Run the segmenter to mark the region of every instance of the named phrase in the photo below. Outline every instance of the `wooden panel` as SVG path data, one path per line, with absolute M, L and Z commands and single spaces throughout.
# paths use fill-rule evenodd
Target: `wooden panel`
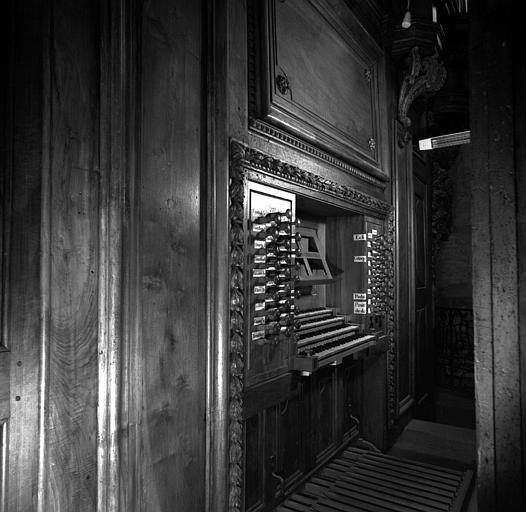
M 264 467 L 264 486 L 265 510 L 268 510 L 268 507 L 275 503 L 277 498 L 280 494 L 281 482 L 279 479 L 272 475 L 272 473 L 277 474 L 279 456 L 278 451 L 277 427 L 278 423 L 278 404 L 267 409 L 264 413 L 265 417 L 264 430 L 264 448 L 261 457 L 261 462 Z
M 432 292 L 430 278 L 431 259 L 430 250 L 430 220 L 431 175 L 427 164 L 418 154 L 414 154 L 413 163 L 413 221 L 414 289 L 415 312 L 414 316 L 415 370 L 415 397 L 418 403 L 418 409 L 416 413 L 419 417 L 431 419 L 434 417 L 433 406 L 431 399 L 433 391 L 434 381 L 433 377 L 434 369 L 433 361 L 434 349 L 432 335 Z
M 9 418 L 10 414 L 10 354 L 6 351 L 1 351 L 0 354 L 0 420 Z
M 304 468 L 305 451 L 304 434 L 304 428 L 306 416 L 302 395 L 281 403 L 278 410 L 278 450 L 280 457 L 278 464 L 279 473 L 285 480 L 285 488 L 290 488 L 302 475 Z
M 387 360 L 385 354 L 381 354 L 375 357 L 371 357 L 364 359 L 362 364 L 363 396 L 362 416 L 360 418 L 360 436 L 371 442 L 380 449 L 384 449 L 386 441 L 386 390 Z
M 8 509 L 6 508 L 7 498 L 7 489 L 6 485 L 8 468 L 7 463 L 7 455 L 9 452 L 9 441 L 7 433 L 8 425 L 7 421 L 0 421 L 0 512 L 4 512 Z
M 396 320 L 397 362 L 397 389 L 399 409 L 404 408 L 411 404 L 414 396 L 413 367 L 412 353 L 413 335 L 411 327 L 413 293 L 412 288 L 412 277 L 410 271 L 410 265 L 412 258 L 410 247 L 410 209 L 412 172 L 411 167 L 411 150 L 408 146 L 397 143 L 400 138 L 401 127 L 398 121 L 394 127 L 394 144 L 395 173 L 394 200 L 396 216 L 396 290 L 397 316 Z
M 521 417 L 521 381 L 525 377 L 521 372 L 520 359 L 523 349 L 520 343 L 524 327 L 521 322 L 518 262 L 523 267 L 524 262 L 523 245 L 518 246 L 517 226 L 524 234 L 524 199 L 519 194 L 516 181 L 524 167 L 524 142 L 520 138 L 521 131 L 514 133 L 515 127 L 523 124 L 523 119 L 516 116 L 525 111 L 522 95 L 515 93 L 524 82 L 523 64 L 513 49 L 523 36 L 522 24 L 513 15 L 513 3 L 489 0 L 476 3 L 470 17 L 470 78 L 472 97 L 470 115 L 472 159 L 472 221 L 473 289 L 478 457 L 478 501 L 481 512 L 493 510 L 523 510 L 525 506 L 524 479 L 524 421 Z M 496 19 L 498 23 L 487 24 L 487 19 Z M 514 102 L 520 108 L 516 113 L 513 108 Z M 519 151 L 515 155 L 515 142 Z
M 416 380 L 415 384 L 416 398 L 419 400 L 426 398 L 425 395 L 433 390 L 428 387 L 434 383 L 432 377 L 433 373 L 433 366 L 429 367 L 427 363 L 430 359 L 430 351 L 434 349 L 429 339 L 429 326 L 428 307 L 424 306 L 420 308 L 417 304 L 415 311 L 415 348 Z M 419 413 L 419 417 L 423 416 Z
M 11 182 L 13 177 L 12 148 L 14 143 L 13 136 L 13 112 L 14 88 L 13 77 L 14 67 L 13 59 L 15 52 L 14 36 L 11 32 L 14 22 L 11 4 L 4 10 L 0 25 L 2 47 L 0 51 L 6 65 L 8 78 L 0 83 L 0 512 L 6 512 L 7 491 L 8 451 L 7 427 L 11 411 L 10 367 L 11 363 L 9 348 L 8 332 L 9 286 L 10 235 L 12 216 Z
M 427 254 L 428 248 L 428 231 L 427 227 L 428 223 L 428 196 L 427 185 L 415 173 L 414 178 L 414 202 L 413 206 L 414 210 L 414 229 L 415 273 L 415 284 L 417 288 L 423 288 L 427 286 L 428 260 Z
M 519 346 L 526 347 L 526 219 L 526 202 L 522 200 L 517 202 L 517 233 L 518 255 L 518 318 L 520 327 L 519 332 Z M 526 197 L 526 123 L 520 122 L 514 122 L 514 141 L 515 163 L 516 197 L 521 198 Z M 520 351 L 521 399 L 522 423 L 522 436 L 524 440 L 526 429 L 526 351 L 521 348 Z M 520 91 L 525 90 L 526 84 L 526 69 L 521 59 L 513 59 L 514 73 L 514 91 Z M 522 120 L 526 119 L 526 97 L 522 94 L 515 94 L 513 107 L 515 114 L 515 119 Z M 522 38 L 522 21 L 516 17 L 513 31 L 515 40 Z M 526 502 L 526 469 L 523 465 L 522 472 L 522 483 L 517 483 L 523 490 L 523 507 Z M 525 448 L 523 443 L 522 455 L 524 461 Z
M 98 305 L 99 181 L 99 44 L 98 22 L 100 14 L 98 2 L 82 1 L 77 3 L 57 2 L 53 11 L 52 56 L 50 63 L 52 121 L 50 125 L 49 209 L 50 263 L 49 290 L 45 290 L 49 304 L 49 333 L 45 341 L 49 359 L 49 371 L 47 378 L 49 436 L 46 443 L 48 456 L 44 508 L 57 511 L 94 510 L 97 502 L 97 467 Z
M 141 421 L 141 510 L 156 511 L 173 509 L 174 503 L 182 510 L 195 511 L 204 509 L 204 493 L 194 491 L 204 488 L 204 435 L 205 373 L 206 351 L 202 341 L 204 329 L 200 200 L 202 159 L 202 83 L 202 6 L 200 2 L 171 2 L 164 0 L 155 0 L 143 5 L 142 48 L 141 130 L 142 142 L 140 159 L 139 222 L 139 296 L 141 316 L 139 337 L 142 360 L 139 378 L 142 382 L 140 404 L 143 411 Z
M 341 312 L 350 316 L 352 322 L 363 324 L 363 315 L 354 314 L 354 306 L 353 293 L 365 293 L 367 261 L 355 261 L 355 256 L 366 256 L 366 241 L 353 241 L 353 235 L 365 233 L 364 217 L 359 215 L 350 215 L 343 217 L 333 217 L 327 218 L 327 235 L 326 239 L 327 251 L 327 262 L 332 271 L 333 276 L 336 280 L 334 284 L 328 287 L 328 305 L 340 308 Z
M 329 367 L 318 372 L 315 378 L 311 379 L 311 396 L 312 418 L 311 416 L 313 439 L 313 453 L 317 462 L 327 455 L 328 450 L 335 447 L 335 411 L 337 399 L 335 392 L 335 373 L 334 369 Z
M 244 478 L 245 500 L 245 506 L 248 511 L 256 510 L 262 506 L 264 499 L 263 495 L 264 473 L 264 453 L 262 443 L 260 415 L 256 414 L 245 421 L 245 439 Z
M 374 168 L 379 168 L 379 72 L 380 52 L 373 40 L 363 29 L 350 13 L 345 21 L 324 1 L 305 2 L 297 0 L 281 2 L 273 0 L 267 4 L 267 8 L 263 16 L 266 22 L 263 32 L 265 55 L 261 58 L 264 65 L 262 118 L 294 133 L 300 137 L 356 162 Z
M 355 419 L 362 414 L 362 400 L 365 396 L 362 394 L 361 379 L 357 379 L 357 375 L 361 377 L 360 367 L 362 362 L 349 361 L 344 363 L 340 369 L 342 394 L 341 413 L 341 424 L 343 439 L 346 440 L 351 438 L 357 425 Z
M 4 425 L 3 447 L 9 470 L 3 483 L 5 510 L 19 512 L 33 509 L 35 502 L 38 456 L 38 390 L 40 323 L 40 241 L 42 146 L 42 45 L 43 15 L 41 2 L 32 1 L 23 3 L 10 2 L 4 6 L 1 22 L 3 35 L 8 43 L 2 46 L 8 78 L 0 86 L 3 107 L 0 124 L 2 128 L 1 138 L 2 210 L 3 237 L 9 237 L 9 242 L 3 240 L 2 331 L 3 345 L 8 347 L 11 353 L 1 353 L 1 419 L 11 418 Z

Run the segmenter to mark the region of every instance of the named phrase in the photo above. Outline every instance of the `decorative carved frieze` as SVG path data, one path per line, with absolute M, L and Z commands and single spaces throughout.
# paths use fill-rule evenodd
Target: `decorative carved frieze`
M 409 129 L 411 121 L 408 115 L 411 106 L 415 99 L 422 95 L 436 92 L 444 85 L 447 74 L 446 70 L 439 58 L 437 54 L 421 59 L 419 47 L 415 45 L 412 49 L 409 55 L 409 69 L 405 74 L 401 85 L 398 104 L 398 117 L 404 126 L 406 135 L 403 139 L 407 142 L 409 135 Z
M 331 180 L 319 176 L 315 174 L 266 155 L 255 149 L 247 147 L 238 142 L 233 141 L 230 147 L 236 147 L 236 152 L 243 152 L 243 160 L 246 165 L 256 170 L 260 170 L 290 182 L 298 183 L 313 190 L 321 191 L 342 199 L 354 205 L 367 209 L 384 216 L 391 210 L 391 205 L 381 200 L 348 186 L 339 184 Z
M 282 130 L 260 120 L 251 117 L 250 121 L 250 127 L 255 131 L 274 138 L 280 142 L 306 153 L 334 166 L 366 182 L 373 184 L 378 187 L 385 188 L 386 183 L 389 179 L 387 175 L 382 175 L 378 173 L 374 176 L 361 170 L 354 166 L 312 145 L 307 143 L 296 137 L 294 137 Z M 380 179 L 374 177 L 378 175 Z

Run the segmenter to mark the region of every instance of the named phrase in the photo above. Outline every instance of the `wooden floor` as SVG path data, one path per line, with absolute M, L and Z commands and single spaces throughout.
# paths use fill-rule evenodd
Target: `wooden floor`
M 449 425 L 418 420 L 411 420 L 389 452 L 390 455 L 442 466 L 454 469 L 474 469 L 476 461 L 476 443 L 474 430 Z
M 405 459 L 423 462 L 460 470 L 470 469 L 474 471 L 476 467 L 476 443 L 475 430 L 450 425 L 417 420 L 411 420 L 389 452 L 390 455 L 401 457 Z M 476 493 L 476 483 L 474 479 L 470 492 L 469 503 L 465 509 L 466 512 L 476 512 L 477 508 Z

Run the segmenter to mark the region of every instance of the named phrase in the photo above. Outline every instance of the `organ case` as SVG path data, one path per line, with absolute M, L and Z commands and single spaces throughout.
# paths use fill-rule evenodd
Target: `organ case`
M 231 401 L 232 421 L 242 425 L 243 438 L 239 439 L 242 456 L 236 461 L 244 470 L 243 497 L 246 511 L 270 510 L 318 466 L 335 454 L 338 449 L 358 436 L 358 420 L 354 414 L 364 410 L 360 405 L 364 388 L 361 361 L 366 358 L 385 357 L 388 337 L 385 302 L 378 293 L 378 262 L 384 262 L 386 255 L 378 251 L 390 206 L 371 196 L 325 181 L 322 189 L 317 177 L 237 143 L 233 143 L 231 191 L 232 252 L 231 335 Z M 378 428 L 383 428 L 384 418 L 380 418 Z

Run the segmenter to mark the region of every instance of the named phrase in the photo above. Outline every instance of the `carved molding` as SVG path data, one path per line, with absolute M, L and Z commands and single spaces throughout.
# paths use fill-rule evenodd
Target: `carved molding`
M 409 69 L 405 74 L 401 85 L 398 104 L 398 117 L 405 129 L 406 134 L 408 134 L 411 123 L 408 113 L 411 106 L 416 98 L 422 95 L 437 92 L 444 85 L 447 75 L 446 70 L 439 58 L 437 54 L 426 57 L 422 60 L 420 54 L 418 45 L 412 48 L 409 57 Z M 407 142 L 407 136 L 404 141 Z
M 385 315 L 385 330 L 388 340 L 387 390 L 388 414 L 388 428 L 392 427 L 396 417 L 396 365 L 395 326 L 395 277 L 394 254 L 394 210 L 391 210 L 388 215 L 384 233 L 373 238 L 371 245 L 372 252 L 370 272 L 371 302 L 371 314 L 376 315 Z
M 230 203 L 229 211 L 230 233 L 230 344 L 229 421 L 229 512 L 241 512 L 242 508 L 243 456 L 243 423 L 242 419 L 244 376 L 244 270 L 244 235 L 243 231 L 244 201 L 244 171 L 243 166 L 244 148 L 238 144 L 232 144 L 230 156 L 230 185 L 229 189 Z
M 280 93 L 284 95 L 287 94 L 290 90 L 290 83 L 288 79 L 285 75 L 279 74 L 276 77 L 276 85 Z
M 388 415 L 388 427 L 391 428 L 394 424 L 397 414 L 397 374 L 396 376 L 397 363 L 396 358 L 397 354 L 395 334 L 395 321 L 396 317 L 395 304 L 395 233 L 394 208 L 389 213 L 384 238 L 387 249 L 387 253 L 389 273 L 389 283 L 386 294 L 386 332 L 388 337 L 387 368 L 387 393 Z
M 260 170 L 286 181 L 300 184 L 313 190 L 323 192 L 346 201 L 352 205 L 369 210 L 382 216 L 386 216 L 392 208 L 390 204 L 365 193 L 359 191 L 349 186 L 339 184 L 331 180 L 322 177 L 264 154 L 257 150 L 246 146 L 233 140 L 230 147 L 237 147 L 236 152 L 243 152 L 243 159 L 246 165 L 250 166 L 256 170 Z
M 385 188 L 386 184 L 385 182 L 390 180 L 388 176 L 378 174 L 381 178 L 377 178 L 334 156 L 285 132 L 284 131 L 258 119 L 250 116 L 249 125 L 252 130 L 259 132 L 276 139 L 334 166 L 362 180 L 373 184 L 378 187 Z

